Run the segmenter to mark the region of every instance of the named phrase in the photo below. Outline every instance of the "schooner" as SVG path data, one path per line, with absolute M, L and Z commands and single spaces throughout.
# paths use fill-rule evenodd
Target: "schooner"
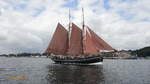
M 49 57 L 56 63 L 81 63 L 86 64 L 91 63 L 102 62 L 103 60 L 103 56 L 101 52 L 106 50 L 109 51 L 115 51 L 115 49 L 113 48 L 101 38 L 90 28 L 84 24 L 84 12 L 83 15 L 83 22 L 82 29 L 72 22 L 69 21 L 69 28 L 68 30 L 63 26 L 59 23 L 57 25 L 56 29 L 50 42 L 47 49 L 46 48 L 45 53 L 52 55 Z M 83 9 L 82 10 L 83 12 Z

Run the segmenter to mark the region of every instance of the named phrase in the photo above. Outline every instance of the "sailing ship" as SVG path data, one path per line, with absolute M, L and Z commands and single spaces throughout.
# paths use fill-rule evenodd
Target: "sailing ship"
M 46 49 L 45 53 L 50 54 L 50 58 L 56 63 L 81 63 L 86 64 L 91 63 L 102 62 L 103 60 L 103 56 L 101 52 L 104 51 L 114 51 L 115 49 L 113 48 L 101 38 L 90 28 L 88 26 L 84 25 L 84 19 L 83 22 L 82 29 L 72 22 L 69 22 L 69 28 L 68 30 L 63 26 L 59 23 L 57 25 L 56 29 L 50 42 L 47 49 Z

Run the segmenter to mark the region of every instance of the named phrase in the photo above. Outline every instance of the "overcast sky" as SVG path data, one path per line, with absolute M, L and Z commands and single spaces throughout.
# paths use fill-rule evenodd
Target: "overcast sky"
M 72 21 L 76 24 L 81 27 L 82 20 L 81 15 L 81 8 L 84 7 L 85 15 L 85 24 L 87 25 L 113 47 L 117 49 L 136 49 L 141 48 L 146 46 L 150 46 L 150 0 L 0 0 L 0 54 L 5 53 L 10 53 L 33 52 L 43 52 L 47 47 L 58 22 L 59 22 L 66 27 L 67 27 L 68 21 L 68 9 L 69 7 L 72 11 L 71 10 L 72 17 Z

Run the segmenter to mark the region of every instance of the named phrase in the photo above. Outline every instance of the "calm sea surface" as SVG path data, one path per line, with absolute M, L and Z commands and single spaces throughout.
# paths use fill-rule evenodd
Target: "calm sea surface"
M 150 84 L 150 60 L 104 60 L 103 64 L 91 65 L 67 65 L 53 64 L 51 60 L 47 58 L 27 58 L 23 57 L 19 58 L 11 57 L 13 58 L 1 57 L 0 58 L 0 84 Z

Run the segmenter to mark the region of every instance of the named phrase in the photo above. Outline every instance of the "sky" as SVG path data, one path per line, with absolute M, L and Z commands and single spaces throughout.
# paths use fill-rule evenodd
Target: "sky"
M 64 27 L 68 28 L 68 11 L 70 7 L 71 13 L 71 21 L 78 25 L 80 28 L 82 24 L 82 16 L 81 18 L 82 12 L 82 7 L 84 7 L 85 19 L 85 24 L 87 25 L 94 31 L 103 39 L 107 42 L 114 48 L 118 50 L 125 49 L 125 50 L 132 49 L 132 50 L 142 48 L 148 46 L 150 46 L 150 15 L 150 0 L 0 0 L 0 54 L 29 52 L 34 52 L 34 53 L 38 52 L 42 53 L 47 47 L 56 28 L 58 22 L 60 22 Z

